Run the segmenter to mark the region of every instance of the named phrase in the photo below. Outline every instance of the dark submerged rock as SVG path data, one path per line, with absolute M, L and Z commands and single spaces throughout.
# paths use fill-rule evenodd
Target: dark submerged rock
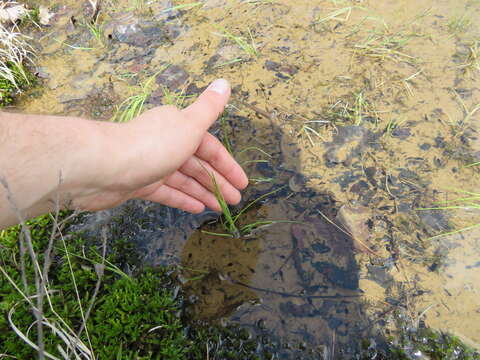
M 327 150 L 325 154 L 325 159 L 328 167 L 332 167 L 341 164 L 347 166 L 351 163 L 353 159 L 358 159 L 364 151 L 369 142 L 374 141 L 374 134 L 369 130 L 360 126 L 348 125 L 339 128 L 331 143 L 327 144 Z
M 177 65 L 170 65 L 156 77 L 156 81 L 159 85 L 167 87 L 170 91 L 174 91 L 184 86 L 189 78 L 189 74 L 181 67 Z
M 129 22 L 118 24 L 113 28 L 113 38 L 120 42 L 133 46 L 145 48 L 145 47 L 158 45 L 162 43 L 166 40 L 164 30 L 161 25 L 157 22 L 139 20 L 131 19 Z

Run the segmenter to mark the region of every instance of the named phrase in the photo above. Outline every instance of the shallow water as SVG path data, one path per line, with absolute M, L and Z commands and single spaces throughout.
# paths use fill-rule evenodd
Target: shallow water
M 245 203 L 282 186 L 287 186 L 247 213 L 243 223 L 264 219 L 296 221 L 300 223 L 279 223 L 255 230 L 252 236 L 236 239 L 208 235 L 196 229 L 217 217 L 209 212 L 196 217 L 148 203 L 131 203 L 119 209 L 91 217 L 94 225 L 122 220 L 114 235 L 129 237 L 151 264 L 179 264 L 192 301 L 191 316 L 212 321 L 222 319 L 241 324 L 256 332 L 268 332 L 290 343 L 301 343 L 329 357 L 355 354 L 362 339 L 380 341 L 395 333 L 399 316 L 413 326 L 424 325 L 451 332 L 480 350 L 480 233 L 478 229 L 432 239 L 436 235 L 480 222 L 478 209 L 447 211 L 417 210 L 465 195 L 455 193 L 455 189 L 479 192 L 478 167 L 465 165 L 480 161 L 479 112 L 480 44 L 480 3 L 476 1 L 309 1 L 305 0 L 247 1 L 206 0 L 201 7 L 165 12 L 169 7 L 189 1 L 154 1 L 137 10 L 128 1 L 105 1 L 100 17 L 104 38 L 100 44 L 82 23 L 90 15 L 86 2 L 67 1 L 56 7 L 52 25 L 33 34 L 39 50 L 38 71 L 45 85 L 21 98 L 17 111 L 76 115 L 109 121 L 117 105 L 166 64 L 172 64 L 156 78 L 158 86 L 148 101 L 148 107 L 167 103 L 160 84 L 177 94 L 195 95 L 217 76 L 229 79 L 235 91 L 225 116 L 227 126 L 212 129 L 221 137 L 228 133 L 236 158 L 244 164 L 252 180 L 244 195 Z M 259 56 L 250 56 L 230 40 L 219 35 L 224 29 L 249 39 L 250 32 Z M 269 157 L 256 150 L 241 152 L 249 146 L 260 147 Z

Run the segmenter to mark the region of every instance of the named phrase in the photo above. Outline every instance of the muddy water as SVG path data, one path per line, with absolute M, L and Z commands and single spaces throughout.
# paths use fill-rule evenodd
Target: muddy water
M 210 223 L 217 216 L 209 212 L 195 217 L 147 203 L 134 203 L 92 218 L 95 225 L 124 217 L 115 235 L 129 237 L 152 264 L 178 263 L 192 302 L 191 315 L 201 319 L 235 321 L 256 332 L 267 332 L 293 344 L 302 343 L 327 357 L 355 354 L 362 340 L 381 342 L 395 333 L 399 317 L 412 326 L 428 326 L 453 333 L 480 349 L 480 239 L 479 229 L 431 239 L 436 235 L 479 223 L 480 214 L 474 209 L 444 211 L 417 210 L 463 196 L 454 189 L 479 192 L 478 167 L 465 165 L 480 161 L 480 111 L 475 110 L 480 103 L 479 78 L 480 5 L 478 1 L 309 1 L 303 0 L 247 1 L 205 0 L 201 6 L 173 11 L 164 10 L 187 2 L 162 0 L 136 7 L 127 1 L 105 1 L 99 18 L 104 36 L 98 42 L 82 23 L 91 15 L 87 2 L 67 1 L 55 6 L 52 25 L 33 34 L 39 48 L 38 71 L 45 87 L 21 98 L 18 111 L 55 114 L 71 114 L 109 121 L 121 101 L 139 90 L 143 82 L 168 63 L 168 69 L 159 74 L 147 107 L 167 103 L 161 86 L 178 95 L 195 95 L 215 77 L 229 78 L 235 91 L 225 117 L 226 125 L 212 130 L 221 137 L 228 133 L 236 158 L 244 164 L 252 181 L 244 196 L 246 202 L 270 191 L 285 186 L 246 214 L 244 223 L 261 219 L 288 220 L 300 223 L 280 223 L 255 230 L 250 236 L 236 239 L 208 235 L 198 230 L 220 230 Z M 225 30 L 253 42 L 257 55 L 245 53 L 234 41 L 218 35 Z M 241 152 L 251 146 L 259 147 L 271 156 L 253 150 Z

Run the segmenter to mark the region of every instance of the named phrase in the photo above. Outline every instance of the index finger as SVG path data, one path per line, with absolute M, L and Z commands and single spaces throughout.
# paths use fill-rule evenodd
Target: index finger
M 238 189 L 244 189 L 248 184 L 248 178 L 241 167 L 217 138 L 209 133 L 206 133 L 202 141 L 195 154 L 199 158 L 209 163 L 216 171 L 224 176 L 232 185 Z

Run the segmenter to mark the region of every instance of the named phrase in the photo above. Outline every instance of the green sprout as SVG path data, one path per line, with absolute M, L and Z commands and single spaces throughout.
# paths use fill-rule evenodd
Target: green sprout
M 236 43 L 238 47 L 244 51 L 250 58 L 256 58 L 258 55 L 256 48 L 257 47 L 254 41 L 252 33 L 249 27 L 247 30 L 249 36 L 248 40 L 241 36 L 237 36 L 231 33 L 224 28 L 219 26 L 216 27 L 222 32 L 219 35 L 228 39 Z M 229 63 L 240 61 L 237 59 L 233 59 L 235 60 Z M 226 64 L 221 64 L 224 65 Z
M 118 107 L 117 111 L 114 116 L 113 119 L 114 122 L 127 122 L 131 120 L 139 115 L 143 112 L 144 105 L 146 101 L 151 95 L 153 91 L 153 83 L 158 74 L 166 69 L 169 65 L 164 66 L 164 67 L 149 78 L 147 80 L 144 84 L 141 84 L 141 88 L 139 93 L 131 96 L 124 100 Z
M 241 226 L 238 225 L 238 223 L 244 213 L 254 205 L 260 201 L 284 189 L 285 186 L 278 188 L 260 196 L 249 203 L 238 212 L 235 215 L 230 209 L 220 190 L 219 186 L 213 174 L 208 172 L 212 182 L 214 190 L 214 194 L 221 208 L 222 214 L 223 215 L 220 220 L 225 233 L 209 232 L 202 229 L 202 233 L 223 237 L 238 238 L 248 235 L 255 229 L 259 227 L 259 226 L 268 225 L 279 223 L 298 223 L 297 221 L 281 220 L 260 220 Z

